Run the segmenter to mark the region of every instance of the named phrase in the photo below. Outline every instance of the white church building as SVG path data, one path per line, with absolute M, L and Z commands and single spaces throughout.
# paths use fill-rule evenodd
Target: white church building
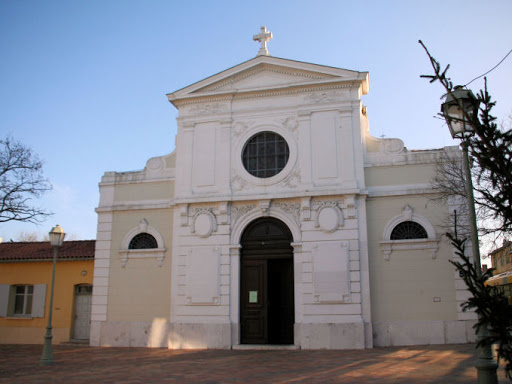
M 283 348 L 322 349 L 348 349 L 398 345 L 464 343 L 474 340 L 475 313 L 461 311 L 460 305 L 468 296 L 465 285 L 448 261 L 455 256 L 442 227 L 455 207 L 432 200 L 434 192 L 429 185 L 438 159 L 446 152 L 457 148 L 410 151 L 400 139 L 371 137 L 365 107 L 360 99 L 370 90 L 368 73 L 278 58 L 268 54 L 267 43 L 272 36 L 264 27 L 254 37 L 262 46 L 254 58 L 167 95 L 171 104 L 178 110 L 176 148 L 170 155 L 150 158 L 142 171 L 105 173 L 100 183 L 90 343 L 95 346 L 137 346 L 178 348 L 253 348 L 278 344 Z

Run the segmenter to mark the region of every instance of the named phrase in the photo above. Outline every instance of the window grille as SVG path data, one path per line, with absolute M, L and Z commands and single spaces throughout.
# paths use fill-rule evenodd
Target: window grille
M 284 138 L 277 134 L 272 132 L 265 131 L 254 135 L 246 144 L 243 151 L 242 158 L 243 164 L 246 170 L 253 176 L 261 178 L 269 178 L 279 173 L 287 164 L 289 157 L 289 148 L 287 143 Z
M 428 235 L 425 229 L 419 224 L 413 221 L 405 221 L 398 224 L 393 230 L 390 237 L 391 240 L 400 240 L 417 239 L 428 238 Z
M 158 248 L 158 245 L 156 240 L 151 234 L 147 233 L 140 233 L 133 237 L 129 244 L 129 249 L 145 249 Z

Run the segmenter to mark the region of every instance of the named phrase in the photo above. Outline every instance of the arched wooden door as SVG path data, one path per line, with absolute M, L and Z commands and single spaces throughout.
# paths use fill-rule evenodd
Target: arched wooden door
M 241 329 L 241 344 L 294 344 L 294 284 L 292 236 L 287 226 L 279 220 L 272 218 L 263 218 L 252 222 L 243 233 L 241 241 L 240 319 Z

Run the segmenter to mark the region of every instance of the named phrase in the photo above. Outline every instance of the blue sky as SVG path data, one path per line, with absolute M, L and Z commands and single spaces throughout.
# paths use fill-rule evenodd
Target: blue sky
M 370 72 L 370 93 L 363 99 L 368 108 L 371 133 L 375 136 L 400 137 L 409 149 L 435 148 L 455 144 L 442 121 L 434 118 L 439 109 L 441 89 L 418 76 L 431 73 L 428 59 L 417 40 L 422 39 L 441 64 L 451 63 L 450 74 L 455 83 L 464 84 L 496 65 L 512 47 L 512 1 L 437 0 L 421 1 L 255 1 L 61 0 L 0 0 L 0 136 L 9 134 L 32 148 L 45 161 L 45 173 L 55 188 L 36 203 L 54 212 L 54 216 L 41 225 L 11 222 L 0 224 L 0 235 L 5 241 L 16 240 L 20 232 L 46 233 L 57 223 L 76 239 L 94 239 L 96 234 L 96 208 L 99 199 L 98 184 L 103 172 L 141 170 L 149 158 L 171 152 L 174 148 L 177 112 L 164 95 L 254 57 L 260 46 L 251 39 L 264 24 L 275 36 L 267 45 L 272 56 L 361 71 Z M 512 112 L 512 55 L 487 77 L 489 88 L 498 104 L 494 113 L 502 120 Z M 481 78 L 470 85 L 476 91 L 484 86 Z

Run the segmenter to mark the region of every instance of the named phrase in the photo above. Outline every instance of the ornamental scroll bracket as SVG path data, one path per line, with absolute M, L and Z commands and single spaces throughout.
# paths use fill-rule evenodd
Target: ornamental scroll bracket
M 264 216 L 268 216 L 271 203 L 271 200 L 269 199 L 267 200 L 262 200 L 258 201 L 258 204 L 259 208 Z

